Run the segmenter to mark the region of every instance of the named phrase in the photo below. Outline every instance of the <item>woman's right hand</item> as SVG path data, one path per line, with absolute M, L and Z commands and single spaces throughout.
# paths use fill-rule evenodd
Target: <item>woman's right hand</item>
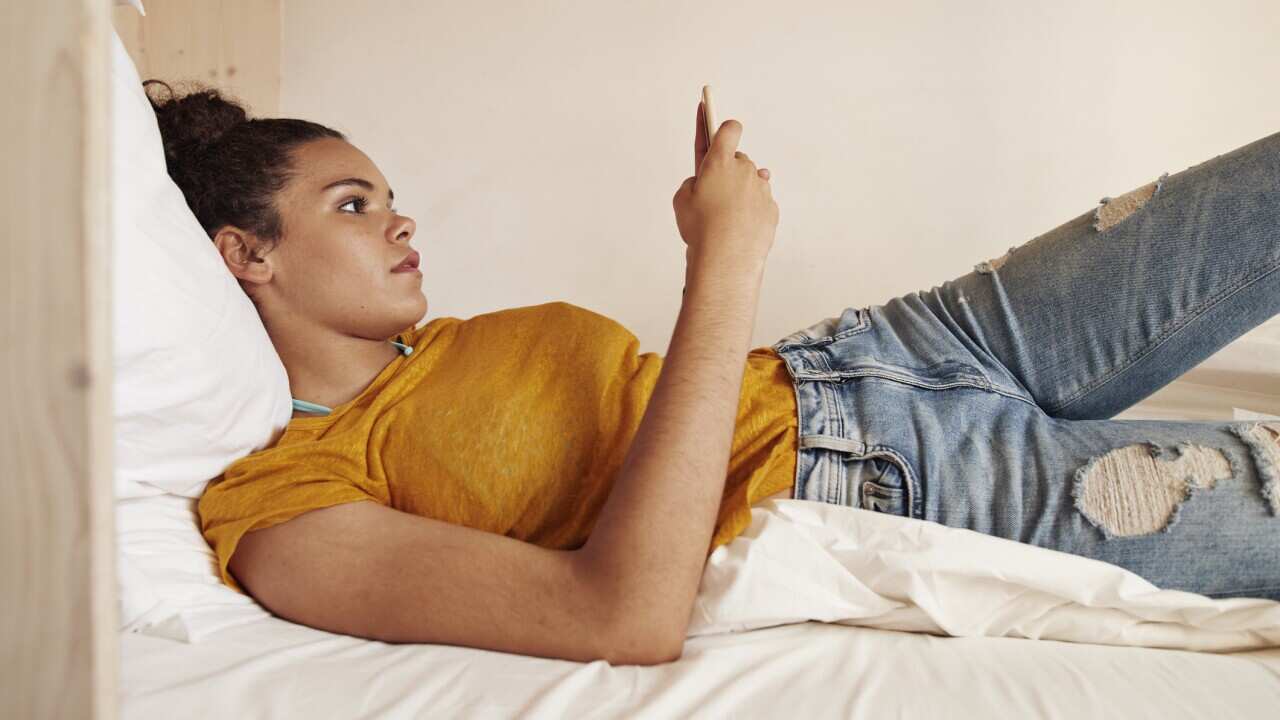
M 727 119 L 716 132 L 712 143 L 708 144 L 703 119 L 703 105 L 700 101 L 697 112 L 694 155 L 695 175 L 686 179 L 675 194 L 673 201 L 678 229 L 687 246 L 688 271 L 692 273 L 694 267 L 717 272 L 762 268 L 773 243 L 780 210 L 772 197 L 768 169 L 758 169 L 746 154 L 736 150 L 744 127 L 737 120 Z

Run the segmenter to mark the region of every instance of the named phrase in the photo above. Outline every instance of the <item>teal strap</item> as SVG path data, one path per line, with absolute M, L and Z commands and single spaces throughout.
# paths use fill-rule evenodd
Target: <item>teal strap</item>
M 294 410 L 299 410 L 305 412 L 319 413 L 323 415 L 327 415 L 331 413 L 331 409 L 325 406 L 296 399 L 292 399 L 292 406 Z M 397 346 L 403 355 L 407 356 L 411 355 L 414 349 L 411 347 L 395 340 L 390 340 L 391 344 Z
M 331 409 L 325 406 L 296 399 L 292 399 L 292 405 L 294 410 L 299 410 L 307 412 L 316 412 L 327 415 L 331 412 Z

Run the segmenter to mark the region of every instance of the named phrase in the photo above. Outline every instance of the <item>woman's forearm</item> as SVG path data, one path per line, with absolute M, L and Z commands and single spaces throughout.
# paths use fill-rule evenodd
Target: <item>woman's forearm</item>
M 691 266 L 681 308 L 663 366 L 643 418 L 588 541 L 579 550 L 585 572 L 609 605 L 613 642 L 653 647 L 655 642 L 678 658 L 700 581 L 724 489 L 745 366 L 755 322 L 764 261 L 739 270 L 701 271 Z

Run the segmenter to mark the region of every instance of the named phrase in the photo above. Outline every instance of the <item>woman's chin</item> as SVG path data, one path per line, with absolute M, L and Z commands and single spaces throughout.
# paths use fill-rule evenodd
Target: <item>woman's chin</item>
M 428 307 L 428 301 L 424 293 L 420 289 L 418 294 L 419 302 L 417 306 L 419 309 L 415 310 L 416 316 L 414 320 L 414 325 L 426 315 Z

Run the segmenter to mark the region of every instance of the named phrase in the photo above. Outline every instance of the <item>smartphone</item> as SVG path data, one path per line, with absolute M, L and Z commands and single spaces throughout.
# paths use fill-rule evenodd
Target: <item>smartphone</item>
M 712 140 L 719 125 L 712 97 L 710 84 L 702 86 L 702 97 L 706 135 L 709 149 Z

